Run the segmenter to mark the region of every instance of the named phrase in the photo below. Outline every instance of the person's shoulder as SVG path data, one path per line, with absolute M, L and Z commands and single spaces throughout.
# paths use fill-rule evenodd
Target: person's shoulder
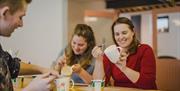
M 146 44 L 140 44 L 139 47 L 141 49 L 152 49 L 152 47 L 150 45 Z

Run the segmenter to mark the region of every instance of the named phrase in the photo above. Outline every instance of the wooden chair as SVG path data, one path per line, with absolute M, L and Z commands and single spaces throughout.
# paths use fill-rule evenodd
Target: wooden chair
M 163 58 L 159 59 L 156 59 L 156 81 L 158 89 L 165 91 L 180 91 L 180 60 L 168 58 Z

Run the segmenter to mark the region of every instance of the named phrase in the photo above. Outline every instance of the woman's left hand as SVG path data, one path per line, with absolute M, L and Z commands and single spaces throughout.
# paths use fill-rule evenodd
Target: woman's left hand
M 79 64 L 74 64 L 72 67 L 73 72 L 78 73 L 81 71 L 81 65 Z
M 126 51 L 122 50 L 121 49 L 120 54 L 119 60 L 116 64 L 116 66 L 122 70 L 126 67 L 126 62 L 127 58 L 129 55 L 130 54 Z

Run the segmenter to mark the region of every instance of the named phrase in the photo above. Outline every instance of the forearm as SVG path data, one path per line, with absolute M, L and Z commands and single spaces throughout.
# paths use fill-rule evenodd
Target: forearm
M 91 76 L 87 71 L 82 68 L 81 69 L 78 74 L 81 79 L 86 83 L 88 84 L 92 82 L 90 81 L 93 80 L 92 74 Z
M 128 67 L 124 67 L 120 69 L 122 70 L 121 71 L 126 75 L 128 79 L 132 81 L 134 83 L 136 83 L 138 80 L 140 76 L 140 73 L 131 69 Z
M 37 74 L 44 73 L 44 72 L 46 68 L 41 67 L 36 65 L 31 64 L 27 64 L 22 62 L 20 64 L 20 75 L 30 75 Z
M 103 61 L 99 60 L 96 60 L 95 65 L 94 71 L 93 74 L 93 79 L 99 79 L 103 80 L 105 75 L 104 70 Z
M 23 88 L 22 91 L 32 91 L 30 87 L 29 89 L 28 85 L 27 87 Z

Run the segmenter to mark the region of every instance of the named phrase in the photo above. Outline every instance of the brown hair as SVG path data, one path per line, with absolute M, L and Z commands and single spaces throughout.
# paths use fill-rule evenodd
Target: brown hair
M 87 43 L 87 48 L 83 54 L 81 55 L 75 55 L 72 48 L 71 43 L 69 43 L 69 45 L 65 50 L 65 54 L 67 58 L 67 63 L 68 65 L 72 65 L 78 63 L 84 68 L 85 68 L 92 63 L 92 61 L 93 55 L 92 57 L 91 52 L 95 45 L 95 39 L 93 31 L 91 27 L 85 24 L 77 24 L 76 26 L 73 34 L 72 37 L 75 35 L 83 37 Z M 71 40 L 72 42 L 72 39 Z
M 6 6 L 8 6 L 10 9 L 10 13 L 13 14 L 18 10 L 23 8 L 24 6 L 23 7 L 24 3 L 28 4 L 31 3 L 32 0 L 0 0 L 0 8 Z
M 111 26 L 113 40 L 116 45 L 118 45 L 115 39 L 114 34 L 114 26 L 118 24 L 127 24 L 128 25 L 130 30 L 133 32 L 134 32 L 134 26 L 132 22 L 132 21 L 125 17 L 120 17 L 116 20 L 115 21 L 112 25 L 112 28 Z M 134 34 L 132 43 L 130 45 L 128 51 L 131 53 L 129 54 L 135 53 L 137 49 L 139 44 L 140 44 L 139 39 L 138 41 L 135 34 Z

